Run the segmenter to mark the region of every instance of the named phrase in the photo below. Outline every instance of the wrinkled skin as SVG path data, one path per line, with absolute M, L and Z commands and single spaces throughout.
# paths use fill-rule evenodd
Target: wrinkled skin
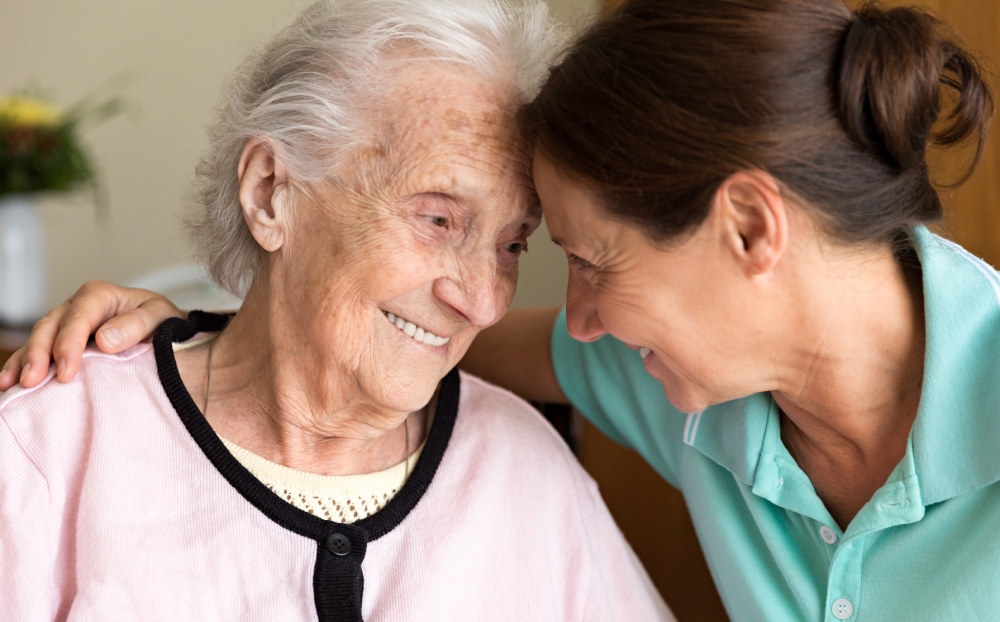
M 528 160 L 514 127 L 512 111 L 497 108 L 501 95 L 467 75 L 429 62 L 407 67 L 405 76 L 380 99 L 387 104 L 373 113 L 374 136 L 334 174 L 335 181 L 316 192 L 316 199 L 303 198 L 293 209 L 283 246 L 270 257 L 270 289 L 280 300 L 271 313 L 283 316 L 278 326 L 300 327 L 290 341 L 324 377 L 319 384 L 338 394 L 331 399 L 389 413 L 417 410 L 427 403 L 438 381 L 461 359 L 475 335 L 504 316 L 516 288 L 518 256 L 541 218 L 530 183 Z M 440 348 L 419 344 L 388 322 L 382 311 L 389 311 L 451 341 Z
M 241 163 L 241 199 L 249 228 L 266 253 L 241 310 L 217 342 L 209 420 L 221 436 L 282 464 L 308 471 L 345 474 L 385 469 L 401 459 L 403 421 L 411 419 L 411 449 L 416 447 L 426 430 L 424 409 L 444 375 L 458 363 L 479 331 L 497 322 L 507 310 L 516 286 L 519 256 L 541 217 L 530 181 L 528 155 L 516 129 L 510 98 L 476 76 L 434 62 L 418 61 L 401 64 L 367 107 L 371 131 L 323 184 L 302 188 L 284 170 L 280 148 L 256 149 L 249 143 Z M 386 318 L 387 311 L 450 341 L 445 345 L 430 345 L 413 340 Z M 192 349 L 178 364 L 197 401 L 205 357 Z

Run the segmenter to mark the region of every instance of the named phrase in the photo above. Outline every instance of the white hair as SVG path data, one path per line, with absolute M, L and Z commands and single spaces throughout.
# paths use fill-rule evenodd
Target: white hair
M 209 145 L 196 170 L 198 213 L 188 222 L 195 253 L 217 285 L 239 296 L 244 295 L 256 272 L 259 247 L 245 223 L 239 198 L 238 163 L 247 140 L 264 137 L 279 148 L 292 181 L 306 185 L 325 179 L 339 160 L 349 156 L 363 129 L 361 104 L 385 60 L 385 52 L 402 46 L 426 58 L 467 67 L 511 94 L 514 104 L 526 102 L 535 96 L 551 62 L 566 41 L 566 32 L 553 21 L 543 0 L 320 0 L 307 8 L 271 41 L 242 64 L 224 90 L 217 120 L 209 129 Z

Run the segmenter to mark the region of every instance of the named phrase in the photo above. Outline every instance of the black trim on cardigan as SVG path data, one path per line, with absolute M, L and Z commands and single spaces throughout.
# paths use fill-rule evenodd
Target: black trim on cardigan
M 215 467 L 240 494 L 272 520 L 293 532 L 316 541 L 317 553 L 313 584 L 319 622 L 362 622 L 361 606 L 364 582 L 361 566 L 368 543 L 388 533 L 401 523 L 420 500 L 431 483 L 450 440 L 457 415 L 460 392 L 460 379 L 457 369 L 450 371 L 442 381 L 437 408 L 420 457 L 412 473 L 397 494 L 376 514 L 349 525 L 325 520 L 289 504 L 252 475 L 227 449 L 194 402 L 180 378 L 172 346 L 176 342 L 186 341 L 199 332 L 220 332 L 232 316 L 192 311 L 187 321 L 177 318 L 168 319 L 156 331 L 153 342 L 159 377 L 168 398 L 192 437 Z M 350 550 L 347 554 L 326 542 L 337 533 L 350 540 Z

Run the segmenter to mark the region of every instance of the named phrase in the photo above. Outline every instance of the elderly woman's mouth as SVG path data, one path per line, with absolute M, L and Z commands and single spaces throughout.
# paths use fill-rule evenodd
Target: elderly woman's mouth
M 383 310 L 383 313 L 389 321 L 397 327 L 402 332 L 413 339 L 421 343 L 432 346 L 442 346 L 446 344 L 450 341 L 450 337 L 447 338 L 436 335 L 419 326 L 414 323 Z

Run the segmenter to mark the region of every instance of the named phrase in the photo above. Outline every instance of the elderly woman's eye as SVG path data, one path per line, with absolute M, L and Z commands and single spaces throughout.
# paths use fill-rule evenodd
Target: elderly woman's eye
M 509 252 L 516 254 L 523 252 L 527 252 L 528 250 L 527 244 L 523 242 L 515 242 L 506 245 L 505 249 Z
M 424 218 L 429 222 L 434 225 L 438 227 L 446 227 L 448 224 L 448 218 L 441 216 L 425 216 Z

